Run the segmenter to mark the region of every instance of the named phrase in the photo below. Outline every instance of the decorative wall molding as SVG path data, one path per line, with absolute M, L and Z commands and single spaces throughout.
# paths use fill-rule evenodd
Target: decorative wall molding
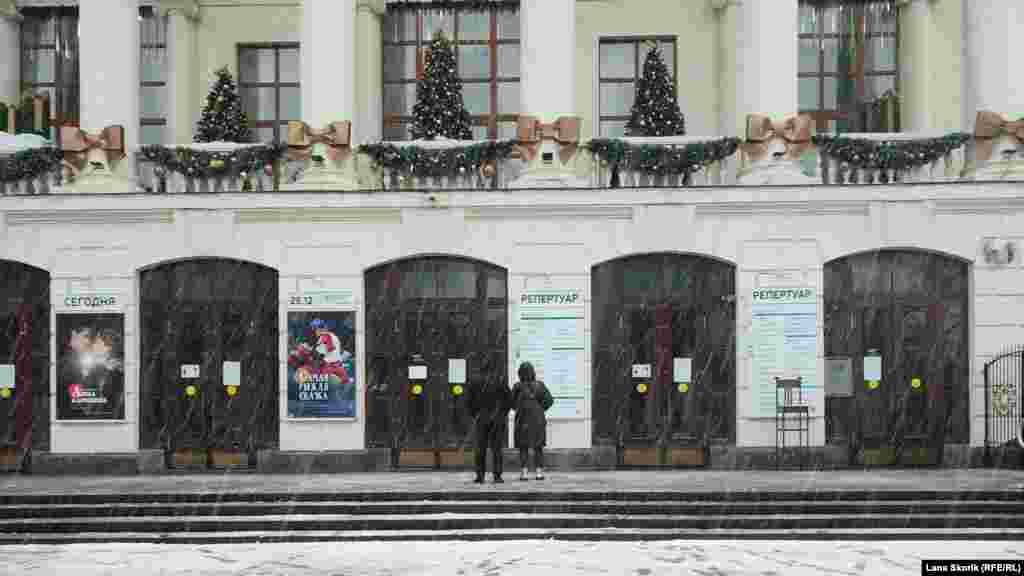
M 569 206 L 508 206 L 486 207 L 473 207 L 465 209 L 465 220 L 470 221 L 511 220 L 582 220 L 633 221 L 633 208 L 628 206 L 614 206 L 610 207 L 590 206 Z
M 10 227 L 21 226 L 35 226 L 56 225 L 61 226 L 84 225 L 112 226 L 123 225 L 150 224 L 174 224 L 175 211 L 171 209 L 137 209 L 135 210 L 52 210 L 8 211 L 5 215 L 6 224 Z
M 386 12 L 386 0 L 358 0 L 357 11 L 368 11 L 378 16 L 383 16 Z
M 737 202 L 700 204 L 696 206 L 696 213 L 697 217 L 706 216 L 723 216 L 780 215 L 852 215 L 867 216 L 869 212 L 869 200 L 837 201 L 810 201 L 802 202 L 798 201 L 780 202 Z
M 713 10 L 718 12 L 723 11 L 730 7 L 734 7 L 742 6 L 744 0 L 709 0 L 709 4 Z
M 197 0 L 157 0 L 157 8 L 165 15 L 173 13 L 180 14 L 190 21 L 197 22 L 200 20 L 200 7 Z
M 261 224 L 278 223 L 282 224 L 297 223 L 350 223 L 354 224 L 367 223 L 379 224 L 384 223 L 401 223 L 401 210 L 396 208 L 324 208 L 263 208 L 241 209 L 236 212 L 236 222 L 240 224 Z
M 934 200 L 934 213 L 938 215 L 988 215 L 993 214 L 1016 213 L 1024 211 L 1024 196 L 1015 198 L 972 198 L 940 199 Z

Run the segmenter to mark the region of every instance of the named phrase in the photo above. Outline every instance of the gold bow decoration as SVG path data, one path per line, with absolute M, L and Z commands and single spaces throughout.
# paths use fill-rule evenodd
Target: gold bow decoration
M 328 158 L 332 161 L 342 160 L 345 154 L 351 152 L 351 121 L 342 121 L 329 123 L 324 129 L 319 130 L 313 129 L 303 121 L 288 121 L 287 142 L 291 157 L 297 159 L 307 159 L 314 156 L 314 145 L 321 144 L 326 146 Z
M 813 147 L 811 140 L 814 122 L 813 118 L 808 115 L 791 115 L 783 118 L 781 122 L 774 122 L 769 116 L 758 114 L 752 114 L 747 116 L 747 134 L 746 141 L 741 144 L 744 152 L 752 161 L 758 161 L 768 154 L 768 143 L 775 138 L 779 138 L 785 141 L 786 149 L 785 158 L 792 160 L 798 159 L 805 151 Z
M 974 133 L 975 141 L 975 159 L 982 162 L 990 160 L 994 151 L 996 140 L 999 136 L 1006 134 L 1015 140 L 1017 147 L 1024 143 L 1024 118 L 1009 122 L 1002 114 L 990 111 L 979 111 L 977 115 Z
M 105 159 L 108 168 L 126 156 L 125 151 L 125 128 L 120 125 L 113 125 L 105 128 L 97 134 L 90 134 L 76 127 L 66 126 L 61 127 L 61 148 L 64 154 L 65 165 L 71 167 L 74 173 L 80 172 L 84 167 L 86 162 L 102 165 Z
M 541 123 L 537 117 L 531 116 L 520 116 L 518 120 L 517 135 L 520 144 L 517 148 L 525 161 L 531 162 L 536 158 L 539 144 L 544 140 L 554 141 L 560 145 L 559 158 L 562 164 L 568 162 L 576 153 L 579 144 L 581 119 L 574 116 L 559 117 L 554 123 L 547 124 Z

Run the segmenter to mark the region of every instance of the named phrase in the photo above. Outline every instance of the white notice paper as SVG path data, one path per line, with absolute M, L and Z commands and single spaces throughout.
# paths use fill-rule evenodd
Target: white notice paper
M 449 359 L 448 378 L 450 384 L 466 384 L 466 359 Z
M 882 365 L 882 356 L 865 356 L 863 361 L 864 367 L 864 381 L 881 381 Z
M 234 361 L 225 361 L 223 364 L 223 386 L 231 386 L 240 387 L 241 371 L 240 362 Z
M 409 380 L 425 380 L 427 377 L 427 366 L 423 365 L 415 365 L 413 366 L 409 366 Z
M 673 383 L 691 383 L 692 371 L 692 358 L 673 358 Z
M 0 388 L 4 388 L 15 389 L 15 366 L 12 364 L 0 364 Z

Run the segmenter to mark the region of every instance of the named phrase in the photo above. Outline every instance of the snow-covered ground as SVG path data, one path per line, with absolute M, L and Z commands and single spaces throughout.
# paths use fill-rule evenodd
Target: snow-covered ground
M 38 575 L 175 575 L 318 576 L 519 575 L 528 576 L 593 574 L 625 575 L 778 576 L 825 575 L 920 575 L 922 559 L 1024 559 L 1024 546 L 1021 542 L 959 541 L 917 542 L 870 542 L 672 541 L 645 543 L 598 542 L 515 541 L 511 542 L 425 542 L 207 545 L 87 544 L 60 546 L 13 546 L 0 548 L 0 575 Z

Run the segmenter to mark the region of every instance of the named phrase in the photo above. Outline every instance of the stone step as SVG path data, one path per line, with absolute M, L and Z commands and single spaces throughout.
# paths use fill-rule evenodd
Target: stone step
M 338 501 L 277 503 L 272 502 L 226 503 L 147 503 L 16 505 L 0 505 L 0 519 L 52 519 L 128 517 L 199 517 L 222 516 L 305 515 L 420 515 L 447 512 L 465 514 L 511 514 L 515 513 L 548 514 L 674 515 L 741 515 L 774 514 L 788 515 L 831 514 L 853 515 L 864 514 L 948 515 L 953 514 L 1024 514 L 1024 501 L 958 501 L 936 502 L 915 500 L 911 501 L 869 501 L 837 502 L 833 501 L 703 502 L 650 501 L 632 502 L 610 501 L 568 502 L 553 500 L 519 502 L 485 501 L 356 502 Z
M 103 532 L 107 533 L 130 532 L 139 534 L 156 533 L 270 531 L 463 530 L 526 528 L 555 530 L 611 528 L 681 530 L 728 529 L 790 530 L 841 529 L 870 530 L 900 528 L 926 529 L 975 528 L 1024 529 L 1024 516 L 1017 514 L 961 514 L 938 516 L 924 516 L 901 514 L 838 515 L 834 514 L 792 515 L 776 514 L 768 515 L 688 516 L 671 515 L 633 516 L 598 514 L 578 514 L 545 515 L 528 513 L 492 515 L 441 513 L 412 516 L 401 514 L 368 517 L 364 515 L 302 515 L 210 517 L 170 519 L 166 517 L 117 517 L 66 519 L 0 519 L 0 533 L 11 535 Z
M 1024 541 L 1024 528 L 893 528 L 872 530 L 868 533 L 846 529 L 807 529 L 773 530 L 747 529 L 741 530 L 712 528 L 696 530 L 616 528 L 576 529 L 560 529 L 556 530 L 529 528 L 482 529 L 468 532 L 463 530 L 426 530 L 392 531 L 388 530 L 316 531 L 249 531 L 240 533 L 218 532 L 177 532 L 146 534 L 95 532 L 66 534 L 0 534 L 0 545 L 48 544 L 53 545 L 80 543 L 104 544 L 116 543 L 188 544 L 287 543 L 318 542 L 419 541 L 493 541 L 552 540 L 577 541 L 736 540 L 862 541 L 868 539 L 875 541 L 887 540 L 910 541 L 959 540 Z

